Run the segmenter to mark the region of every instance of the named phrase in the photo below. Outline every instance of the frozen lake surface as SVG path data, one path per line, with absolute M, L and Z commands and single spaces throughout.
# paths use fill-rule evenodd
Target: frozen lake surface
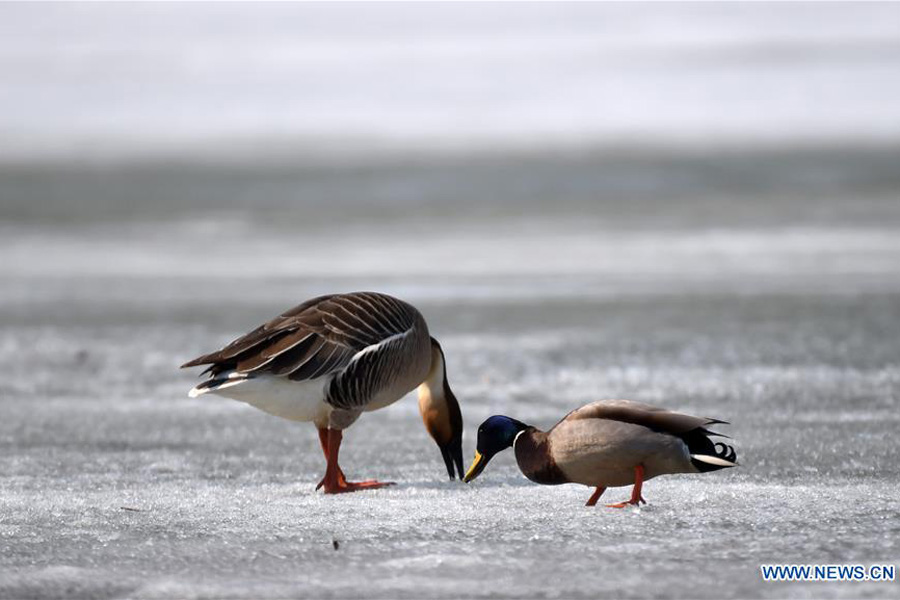
M 569 409 L 593 398 L 625 396 L 730 420 L 743 466 L 730 472 L 654 479 L 644 488 L 649 504 L 638 511 L 583 507 L 590 490 L 579 486 L 539 487 L 523 479 L 508 452 L 498 457 L 480 479 L 469 485 L 446 481 L 440 456 L 421 426 L 413 398 L 364 417 L 347 433 L 342 462 L 350 475 L 396 480 L 391 489 L 333 497 L 313 492 L 324 466 L 313 427 L 282 421 L 223 398 L 184 399 L 193 378 L 174 370 L 179 361 L 222 340 L 222 318 L 244 329 L 270 313 L 226 300 L 191 307 L 206 316 L 175 318 L 166 322 L 138 309 L 110 318 L 59 302 L 67 321 L 5 327 L 2 360 L 17 377 L 4 383 L 0 506 L 3 552 L 2 597 L 451 597 L 674 597 L 893 596 L 891 584 L 762 584 L 757 567 L 770 562 L 869 563 L 898 561 L 900 500 L 897 396 L 900 374 L 892 362 L 900 332 L 897 296 L 878 294 L 846 297 L 772 296 L 747 297 L 671 296 L 638 299 L 505 304 L 468 302 L 458 309 L 427 301 L 419 302 L 445 343 L 451 377 L 466 417 L 465 459 L 473 454 L 473 428 L 490 413 L 505 412 L 546 427 Z M 608 499 L 625 499 L 629 488 L 609 489 Z

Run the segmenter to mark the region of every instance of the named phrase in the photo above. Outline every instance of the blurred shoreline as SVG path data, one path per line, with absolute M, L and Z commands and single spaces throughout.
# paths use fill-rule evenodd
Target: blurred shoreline
M 427 217 L 435 204 L 452 200 L 460 213 L 472 209 L 502 214 L 549 210 L 562 217 L 574 210 L 581 219 L 596 213 L 612 218 L 632 213 L 631 201 L 670 215 L 679 211 L 695 217 L 697 203 L 710 210 L 718 201 L 741 214 L 767 211 L 737 204 L 750 198 L 771 202 L 780 197 L 783 203 L 770 213 L 774 220 L 791 216 L 781 211 L 793 203 L 807 204 L 813 222 L 842 207 L 849 210 L 869 197 L 894 196 L 900 187 L 900 142 L 827 145 L 809 143 L 748 148 L 724 145 L 716 148 L 594 146 L 504 151 L 497 149 L 460 153 L 421 152 L 413 154 L 366 153 L 331 162 L 328 156 L 311 159 L 308 153 L 235 154 L 227 160 L 203 154 L 139 159 L 123 156 L 115 160 L 67 159 L 0 163 L 0 224 L 51 221 L 64 216 L 69 221 L 164 217 L 214 210 L 208 217 L 235 212 L 251 220 L 278 210 L 314 208 L 328 214 L 337 209 L 356 208 L 360 217 L 413 211 Z M 216 193 L 231 184 L 230 192 L 208 199 L 200 188 L 205 186 Z M 895 218 L 900 219 L 887 199 L 875 200 Z M 656 224 L 659 214 L 653 210 L 644 215 L 650 225 Z M 884 224 L 885 213 L 872 212 L 873 224 Z M 675 209 L 666 205 L 675 200 L 685 201 Z M 352 209 L 345 215 L 351 222 L 356 218 Z M 485 207 L 484 196 L 492 194 L 492 201 Z M 867 211 L 856 210 L 862 223 Z M 252 203 L 246 203 L 248 193 L 255 193 Z
M 403 168 L 440 165 L 492 164 L 521 161 L 576 162 L 590 160 L 664 161 L 705 160 L 724 157 L 754 160 L 768 157 L 871 156 L 900 154 L 900 137 L 887 135 L 833 136 L 775 139 L 670 139 L 639 141 L 632 136 L 604 139 L 568 139 L 560 137 L 540 137 L 486 141 L 437 139 L 395 140 L 387 138 L 307 138 L 303 137 L 221 136 L 208 139 L 194 139 L 168 144 L 141 144 L 138 137 L 120 141 L 108 139 L 79 140 L 58 148 L 31 152 L 18 150 L 13 143 L 0 149 L 0 172 L 36 170 L 93 170 L 138 169 L 271 171 L 348 168 Z

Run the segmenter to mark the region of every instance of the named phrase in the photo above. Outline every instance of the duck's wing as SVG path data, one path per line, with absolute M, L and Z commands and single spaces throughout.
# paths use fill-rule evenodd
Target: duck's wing
M 410 330 L 415 322 L 415 309 L 403 302 L 387 295 L 368 292 L 321 296 L 300 304 L 230 343 L 218 351 L 201 356 L 183 364 L 182 368 L 209 364 L 205 372 L 213 379 L 223 374 L 253 377 L 260 374 L 280 376 L 296 381 L 314 379 L 346 368 L 356 356 L 395 336 L 401 336 Z
M 728 437 L 706 429 L 711 425 L 728 423 L 722 420 L 683 414 L 650 405 L 628 400 L 602 400 L 584 406 L 569 413 L 560 423 L 589 419 L 599 419 L 642 426 L 654 432 L 671 435 L 680 439 L 687 445 L 694 464 L 700 471 L 712 470 L 736 465 L 736 454 L 732 446 L 719 442 L 712 442 L 711 436 Z
M 604 419 L 641 425 L 655 431 L 672 434 L 678 436 L 698 428 L 705 429 L 708 425 L 728 423 L 721 420 L 694 416 L 673 412 L 663 408 L 629 400 L 601 400 L 581 407 L 568 414 L 562 421 L 584 419 Z

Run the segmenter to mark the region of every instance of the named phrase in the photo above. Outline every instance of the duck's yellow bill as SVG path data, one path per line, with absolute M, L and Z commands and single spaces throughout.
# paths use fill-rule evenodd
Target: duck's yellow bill
M 477 477 L 485 467 L 487 461 L 484 459 L 483 455 L 476 451 L 474 459 L 466 473 L 463 480 L 467 483 Z

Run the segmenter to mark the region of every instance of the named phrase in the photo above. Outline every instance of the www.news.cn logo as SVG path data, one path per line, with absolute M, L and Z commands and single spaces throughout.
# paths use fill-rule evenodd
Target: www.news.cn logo
M 895 565 L 871 565 L 867 567 L 863 565 L 795 565 L 779 564 L 777 565 L 760 565 L 761 574 L 764 581 L 895 581 Z

